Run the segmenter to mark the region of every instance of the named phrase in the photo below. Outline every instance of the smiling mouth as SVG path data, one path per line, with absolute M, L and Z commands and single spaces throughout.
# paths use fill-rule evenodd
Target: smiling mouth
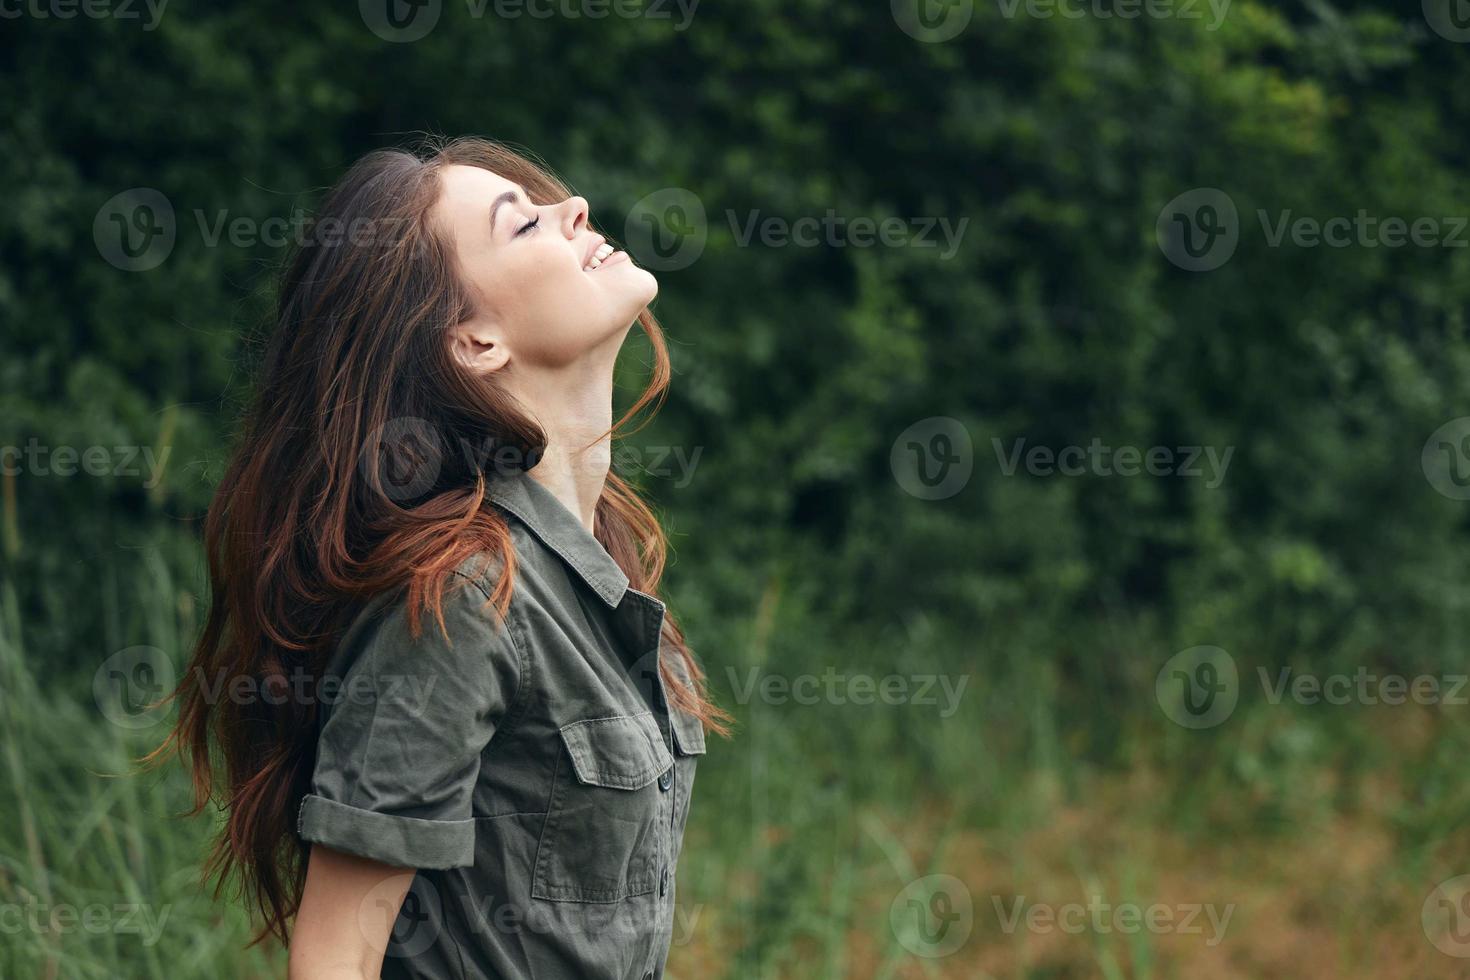
M 617 250 L 605 243 L 596 249 L 583 269 L 584 273 L 593 271 L 606 264 L 611 264 L 628 259 L 626 253 Z

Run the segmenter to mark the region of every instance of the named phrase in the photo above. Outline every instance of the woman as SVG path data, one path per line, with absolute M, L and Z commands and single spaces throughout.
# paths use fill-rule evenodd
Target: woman
M 655 352 L 654 378 L 619 426 L 668 386 L 667 348 L 649 310 L 657 281 L 590 228 L 587 203 L 538 165 L 498 144 L 468 138 L 414 153 L 390 150 L 367 155 L 327 194 L 311 233 L 287 269 L 260 392 L 206 522 L 212 609 L 183 685 L 175 740 L 193 766 L 199 808 L 215 799 L 228 813 L 210 868 L 238 880 L 264 928 L 288 943 L 293 980 L 370 977 L 660 977 L 671 938 L 676 864 L 705 728 L 722 733 L 728 717 L 706 698 L 702 673 L 656 593 L 666 548 L 656 517 L 609 468 L 614 360 L 634 321 L 641 325 Z

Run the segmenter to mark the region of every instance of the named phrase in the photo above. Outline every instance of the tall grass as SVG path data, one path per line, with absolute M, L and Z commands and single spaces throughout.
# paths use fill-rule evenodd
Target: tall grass
M 1038 620 L 962 635 L 923 615 L 875 632 L 837 629 L 772 583 L 754 612 L 688 624 L 720 700 L 740 718 L 733 740 L 712 739 L 701 767 L 681 866 L 671 976 L 690 978 L 1134 978 L 1400 976 L 1384 957 L 1428 975 L 1458 965 L 1431 946 L 1419 923 L 1420 904 L 1436 882 L 1470 869 L 1470 852 L 1461 829 L 1470 791 L 1461 775 L 1470 732 L 1456 708 L 1271 705 L 1245 685 L 1238 711 L 1216 730 L 1188 731 L 1166 720 L 1153 699 L 1153 676 L 1172 650 L 1169 638 L 1145 621 L 1106 620 L 1081 631 Z M 179 819 L 189 800 L 184 774 L 175 767 L 140 776 L 134 761 L 159 742 L 168 720 L 134 730 L 105 720 L 87 674 L 50 673 L 28 660 L 15 589 L 0 584 L 0 670 L 6 819 L 0 821 L 0 978 L 252 978 L 284 975 L 280 950 L 245 947 L 252 930 L 236 903 L 215 900 L 198 876 L 213 818 Z M 94 662 L 135 643 L 156 646 L 180 665 L 195 626 L 191 591 L 145 550 L 132 568 L 101 573 L 97 598 L 111 610 Z M 1212 904 L 1234 910 L 1221 941 L 1177 930 L 1086 928 L 1072 932 L 1007 921 L 1006 910 L 1086 904 Z M 824 677 L 830 669 L 841 677 L 908 678 L 911 694 L 928 675 L 947 675 L 956 702 L 931 685 L 938 703 L 854 704 L 850 685 L 809 704 L 761 692 L 764 678 Z M 906 890 L 936 874 L 962 882 L 971 903 L 968 939 L 944 957 L 925 956 L 924 921 L 906 916 Z
M 43 689 L 26 657 L 14 588 L 3 583 L 3 621 L 0 625 L 0 664 L 4 685 L 3 726 L 10 807 L 18 819 L 0 821 L 0 899 L 7 907 L 0 976 L 21 978 L 262 977 L 281 975 L 277 960 L 260 950 L 243 950 L 250 932 L 238 908 L 213 902 L 198 878 L 210 821 L 179 819 L 189 802 L 187 780 L 179 769 L 140 775 L 137 759 L 156 746 L 166 728 L 166 718 L 149 727 L 125 728 L 107 721 L 93 696 L 91 675 L 54 679 Z M 155 592 L 155 602 L 107 619 L 115 625 L 102 650 L 125 647 L 122 624 L 144 624 L 144 633 L 129 640 L 152 643 L 176 658 L 182 651 L 177 596 L 160 561 L 146 560 L 143 570 Z M 104 575 L 100 594 L 115 597 L 114 579 Z

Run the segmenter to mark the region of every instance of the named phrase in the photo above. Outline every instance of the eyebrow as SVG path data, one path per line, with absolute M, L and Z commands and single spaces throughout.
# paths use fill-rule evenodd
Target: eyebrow
M 490 219 L 492 233 L 494 232 L 496 220 L 500 207 L 505 204 L 512 204 L 516 202 L 521 195 L 520 189 L 505 192 L 498 196 L 492 204 L 491 209 L 491 221 Z

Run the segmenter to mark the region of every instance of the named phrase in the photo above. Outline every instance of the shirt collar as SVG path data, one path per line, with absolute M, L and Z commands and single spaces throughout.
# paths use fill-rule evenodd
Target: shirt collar
M 613 609 L 620 604 L 628 588 L 629 578 L 603 546 L 561 502 L 554 494 L 525 471 L 497 472 L 488 484 L 486 495 L 497 505 L 516 516 L 543 544 L 558 555 Z

